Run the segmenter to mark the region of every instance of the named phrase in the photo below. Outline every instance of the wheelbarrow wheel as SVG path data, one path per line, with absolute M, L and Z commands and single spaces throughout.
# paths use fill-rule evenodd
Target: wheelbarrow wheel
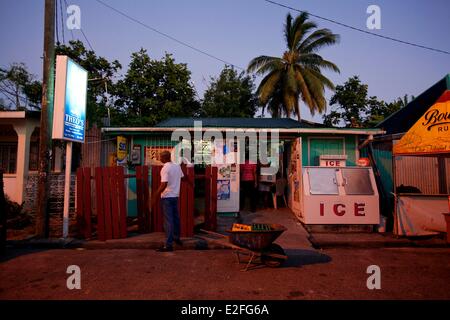
M 284 261 L 284 259 L 273 257 L 266 254 L 269 254 L 276 254 L 285 255 L 285 253 L 282 247 L 274 243 L 272 243 L 270 247 L 265 251 L 265 255 L 264 252 L 261 257 L 262 262 L 267 266 L 273 268 L 279 267 Z

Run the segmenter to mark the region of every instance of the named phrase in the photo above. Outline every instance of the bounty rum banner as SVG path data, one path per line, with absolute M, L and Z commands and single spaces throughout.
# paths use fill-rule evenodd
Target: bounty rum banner
M 435 103 L 410 129 L 393 148 L 394 154 L 397 155 L 420 154 L 443 153 L 450 153 L 450 101 Z

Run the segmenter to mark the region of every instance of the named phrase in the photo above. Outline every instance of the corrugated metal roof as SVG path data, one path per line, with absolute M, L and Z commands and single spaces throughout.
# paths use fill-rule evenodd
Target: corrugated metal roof
M 390 116 L 378 124 L 376 127 L 386 130 L 386 134 L 391 134 L 404 133 L 408 131 L 423 115 L 446 91 L 450 89 L 450 74 L 447 74 L 445 77 L 423 92 L 407 105 Z
M 325 126 L 321 124 L 303 120 L 299 122 L 295 120 L 287 118 L 170 118 L 157 124 L 155 127 L 166 128 L 176 128 L 180 127 L 185 128 L 194 127 L 194 121 L 202 121 L 202 127 L 221 128 L 225 127 L 228 128 L 256 128 L 279 129 L 315 128 L 324 128 Z

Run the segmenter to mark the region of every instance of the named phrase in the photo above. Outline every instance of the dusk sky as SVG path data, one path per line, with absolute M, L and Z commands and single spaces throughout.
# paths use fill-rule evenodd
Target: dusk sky
M 102 0 L 107 4 L 160 31 L 240 67 L 246 68 L 252 58 L 261 54 L 281 56 L 285 49 L 283 26 L 288 10 L 260 0 L 156 0 L 142 1 Z M 350 76 L 359 75 L 362 81 L 369 85 L 369 94 L 390 101 L 405 94 L 418 95 L 450 72 L 450 55 L 431 51 L 382 39 L 348 29 L 313 17 L 319 26 L 328 28 L 342 37 L 339 44 L 320 51 L 323 57 L 336 63 L 341 70 L 340 74 L 326 73 L 335 84 L 343 84 Z M 373 3 L 381 8 L 381 30 L 375 30 L 376 33 L 450 52 L 450 2 L 446 0 L 385 1 L 347 0 L 338 1 L 298 0 L 279 0 L 278 2 L 356 27 L 366 30 L 367 7 Z M 81 26 L 97 54 L 111 60 L 118 59 L 123 65 L 122 74 L 126 71 L 131 53 L 143 48 L 147 49 L 151 57 L 159 59 L 167 52 L 173 54 L 177 62 L 187 63 L 192 73 L 192 79 L 201 98 L 211 76 L 217 76 L 223 67 L 223 63 L 190 49 L 145 28 L 131 21 L 93 0 L 67 0 L 67 4 L 77 4 L 81 9 Z M 1 45 L 0 54 L 0 64 L 3 68 L 14 62 L 24 62 L 32 73 L 41 79 L 42 67 L 44 0 L 0 0 Z M 303 105 L 302 118 L 321 121 L 321 116 L 312 117 Z M 74 37 L 85 41 L 79 30 L 74 30 Z M 65 42 L 71 40 L 71 32 L 65 29 Z M 326 93 L 328 99 L 332 93 Z

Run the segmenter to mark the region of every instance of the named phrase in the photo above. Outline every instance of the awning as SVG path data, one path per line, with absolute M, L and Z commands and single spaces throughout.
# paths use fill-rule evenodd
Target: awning
M 410 129 L 393 148 L 394 155 L 422 155 L 433 154 L 450 153 L 450 98 L 447 94 L 445 102 L 438 102 L 431 106 L 428 110 Z M 444 101 L 442 98 L 437 101 Z

